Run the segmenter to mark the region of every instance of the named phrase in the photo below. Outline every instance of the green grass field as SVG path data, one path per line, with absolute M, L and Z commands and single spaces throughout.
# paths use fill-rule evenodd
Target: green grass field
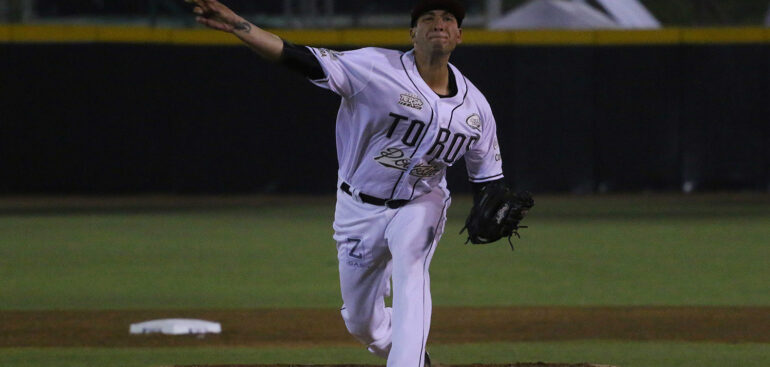
M 333 199 L 295 199 L 268 200 L 262 205 L 240 205 L 209 208 L 159 209 L 36 210 L 18 206 L 13 199 L 0 200 L 0 310 L 175 309 L 247 309 L 269 307 L 335 308 L 340 305 L 336 255 L 332 236 Z M 642 195 L 625 196 L 541 196 L 513 253 L 505 242 L 490 246 L 466 246 L 458 233 L 470 204 L 468 197 L 457 197 L 450 211 L 450 222 L 431 266 L 434 306 L 579 305 L 627 305 L 770 306 L 770 194 Z M 437 360 L 445 363 L 547 361 L 611 363 L 626 366 L 764 366 L 770 364 L 768 344 L 650 343 L 610 341 L 577 341 L 573 342 L 430 346 Z M 151 366 L 200 363 L 380 363 L 361 348 L 318 348 L 294 349 L 38 349 L 32 348 L 0 349 L 0 366 Z
M 504 364 L 513 361 L 534 362 L 541 361 L 573 363 L 580 362 L 603 363 L 626 367 L 702 367 L 706 366 L 723 367 L 766 367 L 770 357 L 770 346 L 763 344 L 667 343 L 663 342 L 648 343 L 632 342 L 595 341 L 591 342 L 577 341 L 554 343 L 500 343 L 445 345 L 431 345 L 430 350 L 436 363 L 447 364 L 495 363 Z M 384 361 L 369 355 L 363 348 L 349 347 L 311 348 L 169 348 L 151 349 L 133 348 L 113 349 L 107 348 L 85 349 L 59 348 L 29 348 L 0 350 L 0 366 L 27 367 L 54 366 L 61 367 L 98 367 L 109 366 L 132 367 L 215 364 L 285 364 L 292 363 L 304 365 L 321 364 L 355 364 L 384 365 Z

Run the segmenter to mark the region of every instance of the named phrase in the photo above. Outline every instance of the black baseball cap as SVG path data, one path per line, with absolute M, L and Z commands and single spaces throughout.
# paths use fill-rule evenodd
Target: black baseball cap
M 418 18 L 425 13 L 432 10 L 444 10 L 454 15 L 457 20 L 459 26 L 461 26 L 466 12 L 464 6 L 457 0 L 422 0 L 413 8 L 411 15 L 411 27 L 415 26 Z

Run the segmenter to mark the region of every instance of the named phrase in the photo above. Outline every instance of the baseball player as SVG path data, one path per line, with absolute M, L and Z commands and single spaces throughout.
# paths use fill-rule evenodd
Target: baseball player
M 446 221 L 446 213 L 451 201 L 445 178 L 446 168 L 465 158 L 469 178 L 477 198 L 488 186 L 500 184 L 503 174 L 494 117 L 484 96 L 449 60 L 454 48 L 462 42 L 462 22 L 466 12 L 457 0 L 422 0 L 412 10 L 409 36 L 415 48 L 407 52 L 378 48 L 366 48 L 343 52 L 295 45 L 250 23 L 216 0 L 185 0 L 194 4 L 198 22 L 210 28 L 232 33 L 262 57 L 284 65 L 302 74 L 319 87 L 333 91 L 342 98 L 336 122 L 336 145 L 339 165 L 337 200 L 333 229 L 337 248 L 343 306 L 340 310 L 347 329 L 375 355 L 386 358 L 388 367 L 421 366 L 430 364 L 426 349 L 432 306 L 428 270 Z M 392 280 L 392 307 L 386 307 L 385 298 L 391 291 Z

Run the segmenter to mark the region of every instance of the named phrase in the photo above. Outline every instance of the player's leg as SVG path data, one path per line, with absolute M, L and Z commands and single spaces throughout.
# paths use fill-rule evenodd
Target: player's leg
M 393 305 L 392 336 L 393 344 L 388 359 L 387 366 L 422 366 L 425 353 L 425 347 L 430 327 L 432 305 L 430 289 L 429 266 L 437 244 L 443 232 L 446 219 L 446 210 L 450 203 L 448 193 L 441 189 L 436 189 L 431 193 L 417 199 L 400 209 L 389 225 L 385 233 L 393 258 Z
M 347 194 L 341 193 L 338 197 L 334 226 L 335 232 L 334 237 L 337 243 L 341 292 L 344 304 L 341 313 L 349 332 L 357 339 L 366 345 L 371 352 L 383 358 L 387 358 L 391 347 L 391 321 L 392 309 L 385 307 L 384 297 L 391 274 L 391 256 L 384 238 L 384 231 L 388 221 L 396 213 L 389 213 L 387 209 L 357 202 Z
M 341 276 L 341 284 L 344 303 L 341 312 L 348 330 L 356 339 L 365 344 L 370 352 L 382 358 L 387 358 L 392 347 L 392 308 L 384 306 L 384 284 L 389 275 L 387 265 L 385 271 L 378 267 L 375 272 L 370 273 L 363 277 L 356 277 L 349 274 Z

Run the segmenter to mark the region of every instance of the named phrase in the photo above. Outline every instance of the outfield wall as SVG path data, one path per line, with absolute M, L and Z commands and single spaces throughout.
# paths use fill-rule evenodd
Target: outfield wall
M 42 27 L 0 26 L 0 171 L 4 172 L 0 193 L 14 193 L 263 192 L 329 193 L 334 191 L 336 167 L 333 125 L 339 98 L 312 85 L 288 71 L 262 61 L 225 34 L 210 31 L 99 27 Z M 486 94 L 496 114 L 507 178 L 519 188 L 543 192 L 633 191 L 637 190 L 726 189 L 770 190 L 770 29 L 668 29 L 659 31 L 545 32 L 466 32 L 466 42 L 451 59 Z M 346 49 L 355 44 L 407 49 L 405 31 L 344 30 L 319 32 L 283 31 L 280 35 L 298 43 Z M 466 192 L 463 167 L 450 170 L 450 189 Z

